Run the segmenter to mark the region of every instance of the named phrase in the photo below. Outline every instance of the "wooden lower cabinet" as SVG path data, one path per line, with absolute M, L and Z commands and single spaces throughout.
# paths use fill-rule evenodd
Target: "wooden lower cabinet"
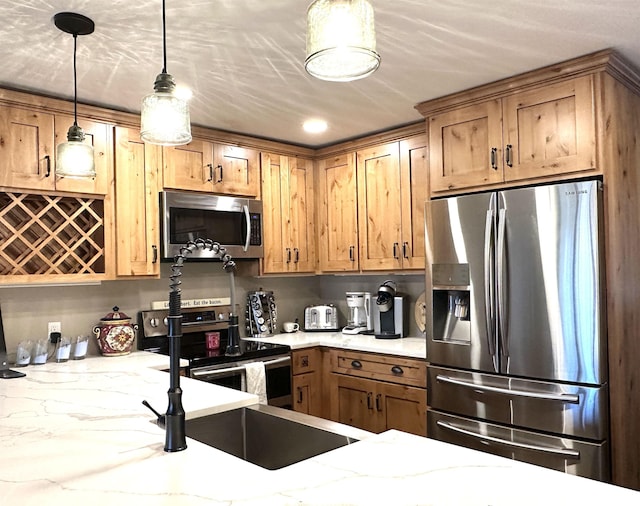
M 340 350 L 331 350 L 330 354 L 331 370 L 328 383 L 329 395 L 329 417 L 333 420 L 377 433 L 390 429 L 396 429 L 426 437 L 426 365 L 423 361 L 377 354 L 363 353 Z M 354 364 L 351 368 L 345 363 Z
M 296 350 L 292 351 L 292 409 L 296 411 L 320 417 L 324 415 L 322 404 L 322 353 L 319 347 Z
M 390 429 L 396 429 L 419 435 L 426 436 L 426 391 L 420 388 L 403 385 L 398 385 L 332 373 L 330 383 L 332 394 L 331 418 L 336 421 L 377 433 Z

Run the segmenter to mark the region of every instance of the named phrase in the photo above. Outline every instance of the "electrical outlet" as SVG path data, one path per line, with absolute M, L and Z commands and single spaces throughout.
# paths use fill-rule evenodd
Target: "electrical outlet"
M 48 332 L 47 336 L 50 337 L 52 332 L 56 332 L 61 333 L 61 322 L 48 322 Z

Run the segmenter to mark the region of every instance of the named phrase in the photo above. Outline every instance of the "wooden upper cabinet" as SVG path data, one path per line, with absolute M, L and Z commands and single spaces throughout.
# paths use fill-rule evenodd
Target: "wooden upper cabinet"
M 596 169 L 595 150 L 595 122 L 592 77 L 587 76 L 525 92 L 521 92 L 504 99 L 505 165 L 505 181 L 513 181 Z
M 355 271 L 359 270 L 358 253 L 358 234 L 357 187 L 355 153 L 329 157 L 318 161 L 318 224 L 319 228 L 318 239 L 319 265 L 321 271 Z
M 265 250 L 263 268 L 264 273 L 309 272 L 315 271 L 315 229 L 313 191 L 313 164 L 311 160 L 266 153 L 262 153 L 262 197 L 264 209 L 264 244 Z
M 194 139 L 189 144 L 181 146 L 164 147 L 163 152 L 163 161 L 164 165 L 163 176 L 163 188 L 171 189 L 204 191 L 212 191 L 213 185 L 213 144 L 207 141 Z
M 253 149 L 221 144 L 214 144 L 214 168 L 213 191 L 219 193 L 257 197 L 259 196 L 260 173 L 259 152 Z
M 402 245 L 401 249 L 403 269 L 425 269 L 424 207 L 429 194 L 428 189 L 429 172 L 427 166 L 427 149 L 426 134 L 400 141 L 400 158 L 402 221 Z
M 507 95 L 502 97 L 454 109 L 428 117 L 430 186 L 432 194 L 548 177 L 556 177 L 578 172 L 595 170 L 595 114 L 592 76 L 584 76 Z
M 401 207 L 401 183 L 399 161 L 399 144 L 395 142 L 374 147 L 357 153 L 358 203 L 359 214 L 360 266 L 363 270 L 372 270 L 393 269 L 401 267 L 401 230 L 402 226 Z
M 159 251 L 159 204 L 158 193 L 160 189 L 158 174 L 162 158 L 162 149 L 158 146 L 146 144 L 140 140 L 139 130 L 116 126 L 115 133 L 116 154 L 115 159 L 115 185 L 116 275 L 121 276 L 160 276 Z
M 163 153 L 164 159 L 163 182 L 164 188 L 210 192 L 225 194 L 255 197 L 259 196 L 259 154 L 256 150 L 214 143 L 204 140 L 195 138 L 188 144 L 183 146 L 165 147 Z
M 68 178 L 56 179 L 55 190 L 106 195 L 108 191 L 109 182 L 111 178 L 113 162 L 112 135 L 112 125 L 106 124 L 78 117 L 78 125 L 83 129 L 85 136 L 85 143 L 92 145 L 94 152 L 94 158 L 96 175 L 95 179 L 74 179 Z M 55 115 L 55 140 L 56 146 L 62 142 L 66 142 L 68 129 L 72 125 L 74 120 L 73 116 L 61 115 Z
M 425 265 L 424 224 L 424 203 L 428 196 L 428 172 L 426 164 L 426 138 L 422 135 L 358 151 L 357 158 L 359 216 L 360 264 L 362 270 L 376 270 L 423 269 Z
M 54 136 L 54 115 L 42 112 L 16 107 L 0 106 L 0 182 L 0 186 L 34 190 L 55 190 L 54 162 L 55 153 Z

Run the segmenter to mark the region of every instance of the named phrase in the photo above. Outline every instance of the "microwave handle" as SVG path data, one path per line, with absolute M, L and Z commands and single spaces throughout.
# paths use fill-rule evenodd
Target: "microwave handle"
M 249 247 L 251 234 L 250 217 L 249 209 L 248 205 L 243 205 L 244 215 L 245 213 L 246 227 L 246 237 L 244 246 L 243 251 L 247 251 Z

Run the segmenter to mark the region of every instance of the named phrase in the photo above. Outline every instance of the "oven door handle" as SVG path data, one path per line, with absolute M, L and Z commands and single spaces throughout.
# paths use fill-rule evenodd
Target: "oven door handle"
M 265 361 L 264 363 L 265 367 L 271 366 L 282 363 L 286 362 L 290 362 L 291 358 L 288 356 L 285 357 L 281 357 L 270 361 Z
M 202 376 L 209 376 L 213 377 L 227 374 L 232 373 L 245 371 L 244 365 L 234 367 L 217 369 L 201 370 L 193 370 L 191 373 L 195 379 Z

